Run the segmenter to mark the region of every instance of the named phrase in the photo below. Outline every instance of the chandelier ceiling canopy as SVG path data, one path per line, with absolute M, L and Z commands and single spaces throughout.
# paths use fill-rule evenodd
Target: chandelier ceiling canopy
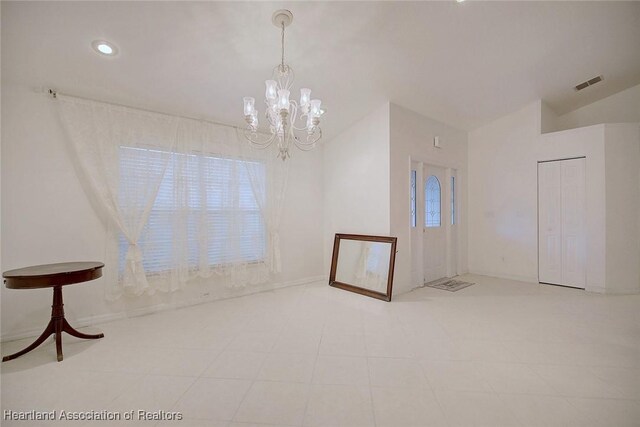
M 320 126 L 320 118 L 324 112 L 319 99 L 311 99 L 311 90 L 307 88 L 300 88 L 300 102 L 290 99 L 291 90 L 294 80 L 294 71 L 285 61 L 284 48 L 285 28 L 293 22 L 293 14 L 287 10 L 279 10 L 273 13 L 272 20 L 273 24 L 281 29 L 281 62 L 273 70 L 271 79 L 265 81 L 265 107 L 264 116 L 269 126 L 269 134 L 265 135 L 258 132 L 259 126 L 258 111 L 253 97 L 244 97 L 244 114 L 247 125 L 243 135 L 249 142 L 258 148 L 266 148 L 275 142 L 278 148 L 278 156 L 285 161 L 290 155 L 290 147 L 294 145 L 304 151 L 312 150 L 323 135 Z

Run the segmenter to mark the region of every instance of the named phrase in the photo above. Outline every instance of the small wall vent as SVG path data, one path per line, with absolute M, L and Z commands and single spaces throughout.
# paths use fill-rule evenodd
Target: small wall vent
M 603 78 L 601 75 L 579 84 L 575 86 L 575 90 L 578 91 L 582 90 L 603 80 Z

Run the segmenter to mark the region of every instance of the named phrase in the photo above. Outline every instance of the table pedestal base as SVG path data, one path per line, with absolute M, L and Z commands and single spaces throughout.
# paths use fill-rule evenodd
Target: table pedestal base
M 65 332 L 75 337 L 83 339 L 96 339 L 103 338 L 105 334 L 85 334 L 78 331 L 70 325 L 64 316 L 63 302 L 62 297 L 62 286 L 54 286 L 53 291 L 53 299 L 51 319 L 44 331 L 31 345 L 20 351 L 10 355 L 3 357 L 2 362 L 9 361 L 29 352 L 36 348 L 46 340 L 50 335 L 54 334 L 56 342 L 57 360 L 59 362 L 63 360 L 62 343 L 62 332 Z

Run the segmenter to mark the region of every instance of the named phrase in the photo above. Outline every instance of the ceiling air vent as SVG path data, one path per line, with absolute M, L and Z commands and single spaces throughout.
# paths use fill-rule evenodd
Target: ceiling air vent
M 579 91 L 597 83 L 603 80 L 603 76 L 598 76 L 579 84 L 575 87 L 575 91 Z

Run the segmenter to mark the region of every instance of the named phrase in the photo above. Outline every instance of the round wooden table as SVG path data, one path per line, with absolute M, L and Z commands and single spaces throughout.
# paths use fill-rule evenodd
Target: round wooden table
M 103 262 L 70 262 L 53 264 L 33 266 L 4 272 L 3 276 L 6 287 L 10 289 L 22 289 L 53 288 L 53 299 L 51 319 L 44 331 L 31 345 L 16 353 L 3 357 L 2 362 L 12 360 L 36 348 L 51 335 L 55 334 L 57 357 L 58 362 L 63 360 L 62 345 L 62 331 L 73 336 L 84 339 L 97 339 L 105 337 L 103 333 L 92 335 L 82 333 L 71 327 L 64 315 L 62 292 L 62 286 L 94 280 L 102 276 Z

